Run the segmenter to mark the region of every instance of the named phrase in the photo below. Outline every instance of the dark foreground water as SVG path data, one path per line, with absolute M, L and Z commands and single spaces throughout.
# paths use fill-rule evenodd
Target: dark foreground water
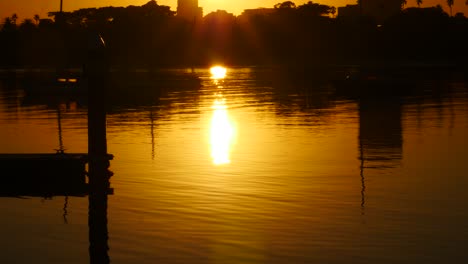
M 448 75 L 438 80 L 420 79 L 415 85 L 419 88 L 410 94 L 388 98 L 335 93 L 334 86 L 313 84 L 293 79 L 286 80 L 253 68 L 229 69 L 225 78 L 212 79 L 208 69 L 195 69 L 203 80 L 203 87 L 196 89 L 174 89 L 141 101 L 123 99 L 112 103 L 107 118 L 108 151 L 115 156 L 109 168 L 115 173 L 110 182 L 115 191 L 108 199 L 108 254 L 112 263 L 413 263 L 464 263 L 468 258 L 468 83 L 455 75 Z M 88 197 L 54 197 L 50 198 L 20 197 L 0 197 L 0 263 L 89 263 Z M 30 100 L 21 92 L 21 85 L 9 82 L 0 85 L 0 153 L 51 153 L 62 147 L 69 153 L 87 151 L 87 108 L 80 101 Z M 14 173 L 2 171 L 0 177 L 14 177 Z

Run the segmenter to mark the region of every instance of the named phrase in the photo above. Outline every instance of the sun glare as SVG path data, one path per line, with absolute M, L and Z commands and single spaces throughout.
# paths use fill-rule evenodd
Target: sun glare
M 212 158 L 215 165 L 221 165 L 230 163 L 230 155 L 231 147 L 233 143 L 235 135 L 235 127 L 229 117 L 227 107 L 224 99 L 216 99 L 212 107 L 214 110 L 213 115 L 211 121 L 211 131 L 210 135 L 211 153 Z
M 214 79 L 222 79 L 226 77 L 227 69 L 225 67 L 219 66 L 215 66 L 211 68 L 210 67 L 211 78 Z

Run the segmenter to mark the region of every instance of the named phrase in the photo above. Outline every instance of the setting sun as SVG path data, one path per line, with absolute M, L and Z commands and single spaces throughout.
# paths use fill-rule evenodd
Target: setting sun
M 16 0 L 14 1 L 5 1 L 0 10 L 0 17 L 4 18 L 15 13 L 19 16 L 20 20 L 31 18 L 36 14 L 43 18 L 47 18 L 48 12 L 57 11 L 60 5 L 59 1 L 50 0 L 40 1 L 36 1 L 32 5 L 30 0 Z M 275 4 L 285 1 L 265 0 L 248 0 L 228 1 L 206 0 L 198 0 L 199 6 L 203 8 L 203 15 L 206 15 L 217 10 L 225 10 L 237 16 L 241 14 L 245 9 L 264 8 L 272 8 Z M 70 12 L 83 8 L 113 6 L 117 7 L 121 6 L 126 7 L 131 5 L 136 6 L 140 6 L 146 4 L 150 0 L 113 0 L 99 1 L 84 0 L 80 1 L 63 1 L 63 11 Z M 357 0 L 321 0 L 316 2 L 337 7 L 342 7 L 351 4 L 356 4 Z M 440 4 L 445 11 L 449 11 L 446 1 L 438 0 L 424 0 L 421 6 L 424 7 L 434 6 Z M 463 12 L 467 15 L 468 5 L 465 5 L 465 1 L 453 1 L 454 12 Z M 177 1 L 169 0 L 157 0 L 158 5 L 165 5 L 170 7 L 172 11 L 177 11 Z M 409 1 L 405 7 L 413 7 L 417 6 L 416 1 Z M 293 2 L 297 5 L 301 5 L 309 1 L 307 0 L 298 0 Z
M 213 79 L 222 79 L 226 77 L 227 69 L 225 67 L 219 66 L 215 66 L 210 69 L 211 77 Z
M 82 264 L 185 263 L 238 263 L 261 264 L 317 263 L 338 264 L 353 262 L 386 264 L 403 263 L 468 263 L 466 243 L 468 236 L 468 77 L 468 0 L 101 0 L 0 0 L 0 166 L 5 172 L 0 187 L 0 203 L 2 235 L 0 263 L 78 263 Z

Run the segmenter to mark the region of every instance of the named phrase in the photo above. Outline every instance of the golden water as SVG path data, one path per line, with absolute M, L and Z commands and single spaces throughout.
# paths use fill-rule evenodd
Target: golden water
M 107 117 L 108 151 L 116 157 L 111 163 L 113 195 L 109 196 L 108 218 L 109 254 L 112 263 L 417 263 L 460 263 L 467 260 L 468 224 L 468 90 L 466 82 L 448 78 L 437 84 L 430 82 L 422 84 L 426 88 L 416 95 L 394 98 L 350 98 L 334 95 L 332 87 L 319 87 L 295 80 L 281 81 L 257 68 L 240 68 L 212 76 L 209 69 L 195 69 L 204 82 L 202 88 L 166 91 L 152 103 L 112 105 Z M 1 263 L 88 263 L 88 198 L 56 197 L 49 199 L 27 197 L 19 198 L 0 198 Z M 0 95 L 0 153 L 52 152 L 59 147 L 59 134 L 66 152 L 87 152 L 86 107 L 79 102 L 52 104 L 25 101 L 20 90 L 7 88 L 3 83 Z M 62 131 L 58 131 L 57 109 L 60 109 Z M 2 177 L 13 176 L 2 171 Z

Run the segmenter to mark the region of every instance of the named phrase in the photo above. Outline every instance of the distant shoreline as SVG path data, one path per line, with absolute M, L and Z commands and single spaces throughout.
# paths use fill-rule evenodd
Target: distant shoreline
M 291 65 L 284 64 L 272 64 L 234 65 L 224 65 L 225 67 L 230 68 L 277 68 L 299 69 L 318 68 L 322 69 L 331 68 L 356 67 L 379 68 L 394 68 L 423 69 L 444 68 L 461 69 L 468 68 L 468 63 L 461 65 L 457 63 L 449 62 L 362 62 L 364 63 L 325 64 L 319 65 L 315 64 L 303 65 L 295 65 L 291 68 Z M 83 73 L 83 69 L 79 67 L 62 68 L 60 67 L 19 67 L 17 68 L 0 68 L 0 73 L 52 73 L 63 72 L 80 74 Z M 187 66 L 155 67 L 111 67 L 110 72 L 133 72 L 148 73 L 162 71 L 180 70 L 203 69 L 209 68 L 213 65 L 198 65 L 193 67 Z

